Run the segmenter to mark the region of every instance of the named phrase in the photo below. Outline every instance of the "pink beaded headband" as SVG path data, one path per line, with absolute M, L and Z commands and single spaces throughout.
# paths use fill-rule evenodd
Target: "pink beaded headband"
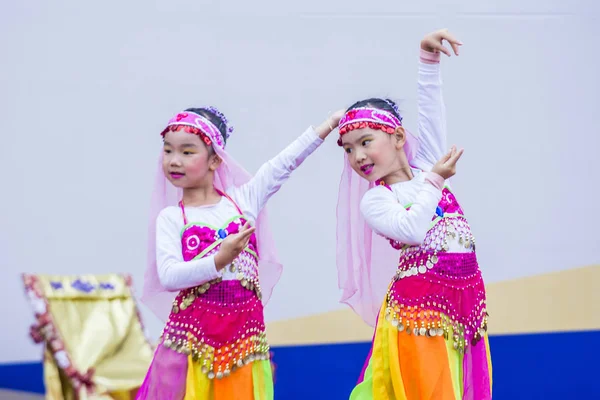
M 166 127 L 161 134 L 163 137 L 168 131 L 172 131 L 174 127 L 185 126 L 188 133 L 196 134 L 200 136 L 204 142 L 208 145 L 216 144 L 219 148 L 224 149 L 225 145 L 222 135 L 218 128 L 206 118 L 198 114 L 189 111 L 185 111 L 179 113 L 170 119 Z
M 368 128 L 380 130 L 389 134 L 393 134 L 398 127 L 402 126 L 401 117 L 400 119 L 391 113 L 387 111 L 376 108 L 364 107 L 348 110 L 339 122 L 339 129 L 340 137 L 337 144 L 341 146 L 341 136 L 353 130 L 357 129 Z

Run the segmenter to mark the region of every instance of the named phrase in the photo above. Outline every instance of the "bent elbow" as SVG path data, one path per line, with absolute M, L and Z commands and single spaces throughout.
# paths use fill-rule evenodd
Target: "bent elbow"
M 169 268 L 165 267 L 166 268 L 159 268 L 158 273 L 158 278 L 161 285 L 165 290 L 170 291 L 176 291 L 179 289 L 176 285 L 174 281 L 168 272 Z
M 170 291 L 176 291 L 177 289 L 172 281 L 172 280 L 169 279 L 163 276 L 159 276 L 159 280 L 161 285 L 165 290 Z

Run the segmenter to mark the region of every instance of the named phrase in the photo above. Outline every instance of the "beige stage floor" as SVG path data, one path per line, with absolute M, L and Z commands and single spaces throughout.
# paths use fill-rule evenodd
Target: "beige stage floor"
M 34 394 L 24 392 L 8 391 L 0 389 L 0 400 L 40 400 L 44 399 L 44 395 Z

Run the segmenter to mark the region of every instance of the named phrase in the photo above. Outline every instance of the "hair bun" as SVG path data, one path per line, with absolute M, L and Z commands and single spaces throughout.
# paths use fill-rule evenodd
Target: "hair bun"
M 215 107 L 213 106 L 209 106 L 208 107 L 204 107 L 200 108 L 203 109 L 212 113 L 221 120 L 222 124 L 225 126 L 226 130 L 226 138 L 229 138 L 234 129 L 233 126 L 229 126 L 229 122 L 225 115 L 219 110 Z

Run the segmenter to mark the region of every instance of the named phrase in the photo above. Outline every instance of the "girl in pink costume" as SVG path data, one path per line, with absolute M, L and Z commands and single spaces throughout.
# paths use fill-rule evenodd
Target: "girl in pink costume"
M 466 218 L 447 181 L 455 172 L 456 163 L 463 153 L 453 146 L 447 153 L 444 106 L 442 98 L 439 59 L 440 52 L 451 54 L 442 44 L 447 39 L 457 56 L 460 44 L 446 29 L 428 35 L 422 40 L 418 82 L 419 134 L 417 139 L 403 127 L 400 113 L 392 100 L 370 99 L 356 103 L 348 109 L 339 124 L 339 144 L 346 151 L 346 162 L 341 181 L 338 202 L 338 269 L 343 298 L 365 321 L 375 327 L 372 349 L 359 382 L 351 394 L 351 400 L 423 400 L 454 399 L 485 400 L 491 398 L 491 362 L 487 337 L 487 318 L 485 289 L 475 252 L 475 242 Z
M 241 168 L 224 149 L 231 130 L 224 115 L 213 107 L 188 109 L 174 116 L 163 131 L 164 149 L 156 184 L 151 221 L 149 265 L 146 273 L 142 300 L 166 323 L 152 363 L 138 395 L 138 399 L 167 400 L 181 399 L 240 400 L 267 400 L 273 398 L 273 386 L 268 344 L 265 335 L 263 308 L 281 274 L 281 270 L 267 223 L 264 208 L 269 198 L 276 193 L 294 170 L 314 151 L 337 124 L 344 111 L 338 112 L 316 128 L 310 128 L 278 155 L 263 165 L 253 178 Z

